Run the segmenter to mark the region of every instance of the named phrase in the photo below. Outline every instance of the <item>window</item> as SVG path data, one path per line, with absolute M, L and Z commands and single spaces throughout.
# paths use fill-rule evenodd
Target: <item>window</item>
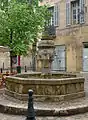
M 66 25 L 75 24 L 79 24 L 84 23 L 85 20 L 84 17 L 85 12 L 84 14 L 84 9 L 85 5 L 84 7 L 85 3 L 85 0 L 75 0 L 71 2 L 72 1 L 68 0 L 70 1 L 66 0 Z
M 80 11 L 79 0 L 77 1 L 71 2 L 71 13 L 72 17 L 71 15 L 72 20 L 72 24 L 79 24 L 80 22 Z
M 84 11 L 85 7 L 85 0 L 80 0 L 80 23 L 84 23 L 85 19 L 85 9 Z
M 48 8 L 48 9 L 51 14 L 51 18 L 49 22 L 49 25 L 54 25 L 54 7 L 52 7 Z
M 67 1 L 66 4 L 66 25 L 70 25 L 70 2 Z
M 59 11 L 58 4 L 54 4 L 56 5 L 47 9 L 49 10 L 51 14 L 51 18 L 49 22 L 49 26 L 50 25 L 58 26 L 59 24 Z

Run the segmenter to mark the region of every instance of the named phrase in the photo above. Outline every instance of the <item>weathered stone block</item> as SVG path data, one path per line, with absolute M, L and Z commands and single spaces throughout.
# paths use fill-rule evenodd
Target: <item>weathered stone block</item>
M 65 85 L 61 85 L 60 88 L 60 95 L 65 95 L 66 94 Z
M 56 86 L 56 90 L 55 88 L 56 92 L 56 95 L 60 95 L 60 86 Z
M 80 83 L 77 83 L 76 86 L 76 90 L 77 92 L 81 91 L 81 87 Z

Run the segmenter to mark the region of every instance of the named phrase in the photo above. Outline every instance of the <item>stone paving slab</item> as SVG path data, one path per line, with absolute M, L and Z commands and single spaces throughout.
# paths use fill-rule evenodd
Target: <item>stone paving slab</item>
M 75 115 L 73 116 L 59 117 L 48 117 L 50 116 L 44 117 L 36 117 L 36 120 L 88 120 L 88 113 L 84 113 L 84 114 Z M 26 117 L 25 116 L 21 116 L 20 114 L 20 116 L 16 115 L 12 115 L 4 114 L 0 113 L 0 120 L 26 120 Z
M 34 106 L 35 110 L 37 116 L 63 116 L 72 115 L 80 113 L 88 112 L 88 96 L 85 97 L 76 99 L 67 101 L 55 102 L 34 102 Z M 26 115 L 27 111 L 27 102 L 23 101 L 25 102 L 9 97 L 5 95 L 4 94 L 4 88 L 0 94 L 0 112 L 4 113 L 15 114 L 22 115 Z

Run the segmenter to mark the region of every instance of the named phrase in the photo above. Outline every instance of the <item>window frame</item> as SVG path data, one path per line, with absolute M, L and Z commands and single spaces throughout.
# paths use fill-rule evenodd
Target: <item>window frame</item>
M 50 21 L 49 20 L 48 25 L 51 25 L 52 27 L 52 25 L 56 27 L 59 26 L 59 18 L 60 20 L 59 13 L 59 5 L 60 4 L 56 3 L 54 5 L 48 8 L 48 10 L 52 11 L 51 10 L 49 10 L 53 8 L 52 12 L 53 10 L 52 15 Z

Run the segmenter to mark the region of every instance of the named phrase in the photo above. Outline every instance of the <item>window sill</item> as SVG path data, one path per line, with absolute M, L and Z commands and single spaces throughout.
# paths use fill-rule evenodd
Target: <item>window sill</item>
M 80 24 L 75 24 L 67 25 L 66 28 L 71 28 L 80 27 L 86 23 L 78 23 Z

